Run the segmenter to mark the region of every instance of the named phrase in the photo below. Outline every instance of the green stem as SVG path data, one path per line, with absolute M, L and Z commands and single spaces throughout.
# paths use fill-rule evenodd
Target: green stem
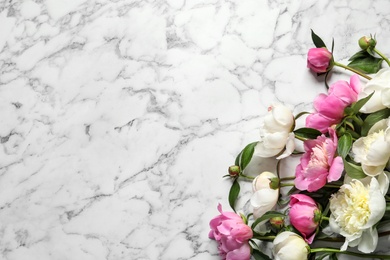
M 348 251 L 342 251 L 338 249 L 334 248 L 314 248 L 309 250 L 312 253 L 323 252 L 336 253 L 349 255 L 356 256 L 363 258 L 373 258 L 386 259 L 390 259 L 390 255 L 369 254 L 365 254 L 352 252 Z
M 280 183 L 280 187 L 286 187 L 291 186 L 295 186 L 295 184 L 293 183 Z
M 241 177 L 251 180 L 254 180 L 256 178 L 254 177 L 245 175 L 241 173 L 240 176 Z
M 324 221 L 329 221 L 329 217 L 322 216 L 321 219 L 321 221 L 326 220 Z
M 268 241 L 272 241 L 274 240 L 276 236 L 253 236 L 252 239 L 264 240 Z
M 325 183 L 324 187 L 333 188 L 339 188 L 342 187 L 338 185 L 326 184 Z
M 334 62 L 334 65 L 338 66 L 347 70 L 349 70 L 369 80 L 371 80 L 371 77 L 370 77 L 363 73 L 350 67 L 340 63 L 336 62 Z
M 375 52 L 386 61 L 386 62 L 390 67 L 390 61 L 385 55 L 375 48 L 372 50 Z
M 290 176 L 292 177 L 288 177 L 280 178 L 280 181 L 284 181 L 295 180 L 295 176 Z
M 362 126 L 364 122 L 361 118 L 356 116 L 357 115 L 355 115 L 351 117 L 353 121 L 359 125 L 360 126 Z

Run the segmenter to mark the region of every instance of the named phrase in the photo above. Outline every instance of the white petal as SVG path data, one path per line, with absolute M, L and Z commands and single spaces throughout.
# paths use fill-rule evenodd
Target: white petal
M 376 248 L 378 243 L 378 233 L 376 228 L 369 228 L 371 229 L 367 229 L 362 235 L 361 240 L 358 246 L 358 250 L 364 253 L 369 253 L 373 252 Z
M 275 159 L 282 159 L 287 157 L 291 155 L 295 148 L 295 137 L 294 133 L 291 132 L 288 137 L 286 145 L 286 148 L 284 152 L 279 156 Z
M 362 230 L 364 230 L 370 228 L 378 222 L 383 216 L 385 212 L 386 206 L 386 202 L 384 197 L 381 191 L 380 186 L 377 179 L 372 177 L 370 185 L 369 198 L 369 206 L 371 214 L 367 222 L 362 228 Z

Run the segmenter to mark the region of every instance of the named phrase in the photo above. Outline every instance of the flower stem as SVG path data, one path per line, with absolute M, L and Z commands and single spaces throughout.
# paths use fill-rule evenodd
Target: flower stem
M 295 180 L 295 176 L 290 176 L 292 177 L 288 177 L 280 178 L 280 181 L 284 181 Z
M 274 240 L 276 236 L 253 236 L 252 239 L 256 239 L 266 241 L 272 241 Z
M 390 67 L 390 61 L 385 55 L 375 48 L 372 50 L 375 52 L 386 61 L 386 62 Z
M 241 173 L 240 176 L 241 177 L 245 178 L 249 180 L 253 180 L 256 178 L 254 177 L 245 175 Z
M 322 216 L 321 219 L 321 221 L 325 221 L 323 220 L 328 221 L 329 221 L 329 217 Z
M 291 186 L 295 186 L 295 184 L 293 183 L 280 183 L 280 187 L 286 187 Z
M 323 252 L 336 253 L 349 255 L 356 256 L 363 258 L 373 258 L 386 259 L 390 259 L 390 255 L 369 254 L 365 254 L 352 252 L 348 251 L 342 251 L 338 249 L 334 248 L 314 248 L 309 250 L 312 253 Z
M 361 72 L 350 67 L 340 63 L 336 62 L 334 62 L 334 65 L 338 66 L 347 70 L 349 70 L 369 80 L 372 80 L 370 79 L 372 78 L 367 75 Z

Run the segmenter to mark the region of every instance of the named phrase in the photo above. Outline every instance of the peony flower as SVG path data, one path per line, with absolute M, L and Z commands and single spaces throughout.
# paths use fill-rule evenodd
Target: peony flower
M 281 153 L 286 146 L 286 152 L 277 158 L 280 159 L 289 156 L 293 151 L 295 147 L 294 142 L 294 135 L 292 132 L 295 121 L 292 112 L 286 107 L 280 104 L 276 104 L 269 107 L 268 113 L 264 118 L 263 126 L 260 133 L 260 140 L 255 148 L 255 154 L 261 157 L 266 158 L 275 156 Z
M 296 168 L 295 186 L 300 190 L 306 190 L 310 192 L 316 191 L 324 186 L 328 180 L 328 182 L 336 181 L 340 178 L 343 171 L 343 162 L 340 156 L 335 157 L 338 141 L 336 133 L 333 129 L 329 128 L 329 138 L 324 135 L 319 136 L 314 140 L 308 140 L 304 141 L 304 146 L 305 152 L 301 158 L 300 163 Z
M 369 176 L 375 176 L 382 173 L 388 162 L 390 157 L 390 118 L 379 121 L 372 126 L 368 133 L 367 137 L 362 137 L 355 141 L 352 147 L 352 151 L 355 162 L 361 163 L 363 171 Z
M 254 193 L 251 198 L 250 202 L 253 208 L 253 214 L 255 219 L 260 217 L 266 213 L 274 208 L 278 200 L 279 196 L 279 188 L 274 189 L 270 187 L 273 180 L 276 180 L 277 176 L 270 172 L 263 172 L 254 179 L 252 183 L 252 186 Z
M 344 184 L 336 194 L 333 194 L 330 200 L 330 209 L 331 213 L 329 223 L 332 231 L 345 237 L 345 242 L 341 248 L 341 250 L 346 250 L 348 246 L 354 247 L 358 245 L 358 250 L 365 253 L 373 252 L 376 248 L 378 241 L 378 233 L 374 225 L 378 223 L 384 215 L 386 207 L 386 202 L 384 196 L 381 191 L 380 186 L 376 178 L 371 178 L 370 185 L 365 185 L 360 181 L 356 179 L 352 180 L 350 183 Z
M 251 250 L 248 241 L 250 239 L 253 237 L 253 233 L 250 227 L 245 224 L 241 217 L 236 214 L 232 212 L 223 212 L 221 204 L 218 205 L 218 210 L 221 214 L 217 216 L 210 221 L 210 227 L 209 238 L 214 239 L 220 243 L 218 247 L 220 255 L 222 259 L 233 260 L 249 260 L 251 255 Z
M 324 73 L 328 71 L 331 66 L 332 57 L 332 53 L 330 52 L 325 48 L 310 48 L 308 52 L 307 63 L 307 67 L 309 68 L 316 73 Z
M 350 79 L 350 83 L 341 80 L 331 85 L 328 91 L 328 95 L 320 94 L 314 101 L 314 107 L 316 112 L 310 115 L 306 119 L 306 126 L 308 127 L 317 129 L 323 133 L 326 133 L 329 127 L 340 122 L 344 116 L 344 109 L 348 106 L 357 101 L 360 90 L 360 84 L 359 79 L 357 75 L 353 75 Z
M 296 195 L 291 195 L 291 199 L 289 205 L 290 207 L 289 216 L 291 224 L 301 233 L 304 239 L 308 244 L 312 243 L 316 233 L 317 228 L 319 224 L 319 218 L 321 213 L 317 206 L 316 202 L 310 197 L 306 195 L 302 194 L 294 194 Z
M 285 231 L 278 234 L 275 238 L 273 242 L 273 249 L 272 249 L 275 260 L 306 260 L 308 256 L 309 252 L 307 243 L 298 235 L 289 231 Z
M 359 99 L 369 96 L 373 92 L 374 92 L 373 96 L 369 99 L 367 103 L 360 109 L 360 112 L 365 113 L 372 113 L 380 110 L 390 106 L 390 69 L 381 69 L 365 86 L 362 91 L 359 95 Z

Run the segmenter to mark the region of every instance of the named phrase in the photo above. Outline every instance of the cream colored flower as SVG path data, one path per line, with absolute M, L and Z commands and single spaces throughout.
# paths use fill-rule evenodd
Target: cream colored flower
M 263 215 L 268 211 L 272 210 L 275 206 L 278 200 L 279 196 L 279 189 L 273 189 L 270 187 L 271 179 L 278 177 L 270 172 L 263 172 L 254 179 L 252 183 L 252 186 L 254 193 L 251 198 L 250 202 L 253 208 L 253 213 L 255 220 Z
M 288 231 L 284 231 L 276 236 L 273 242 L 273 248 L 272 250 L 275 260 L 306 260 L 309 254 L 308 245 L 303 239 L 303 238 L 296 234 L 292 232 Z
M 383 119 L 374 124 L 369 131 L 367 136 L 359 138 L 353 145 L 352 149 L 353 157 L 356 162 L 361 163 L 363 171 L 369 176 L 375 176 L 382 173 L 388 162 L 390 157 L 390 119 Z
M 359 95 L 359 99 L 369 96 L 374 91 L 374 95 L 370 99 L 360 110 L 361 112 L 366 113 L 372 113 L 390 106 L 390 69 L 381 69 L 366 85 L 363 90 Z
M 349 184 L 344 184 L 336 194 L 332 195 L 330 202 L 330 208 L 331 212 L 330 221 L 330 227 L 332 231 L 345 237 L 345 242 L 341 248 L 341 250 L 346 250 L 348 246 L 354 247 L 358 245 L 358 250 L 365 253 L 373 252 L 376 248 L 378 241 L 378 234 L 376 228 L 373 227 L 384 215 L 386 207 L 386 202 L 377 179 L 372 177 L 369 185 L 364 185 L 361 181 L 354 179 Z
M 263 126 L 260 132 L 260 140 L 255 148 L 255 154 L 261 157 L 267 158 L 275 156 L 279 154 L 286 148 L 285 152 L 277 158 L 280 159 L 289 156 L 293 151 L 295 147 L 294 142 L 294 134 L 291 132 L 295 122 L 292 112 L 286 107 L 280 104 L 276 104 L 269 107 L 268 114 L 264 117 Z

